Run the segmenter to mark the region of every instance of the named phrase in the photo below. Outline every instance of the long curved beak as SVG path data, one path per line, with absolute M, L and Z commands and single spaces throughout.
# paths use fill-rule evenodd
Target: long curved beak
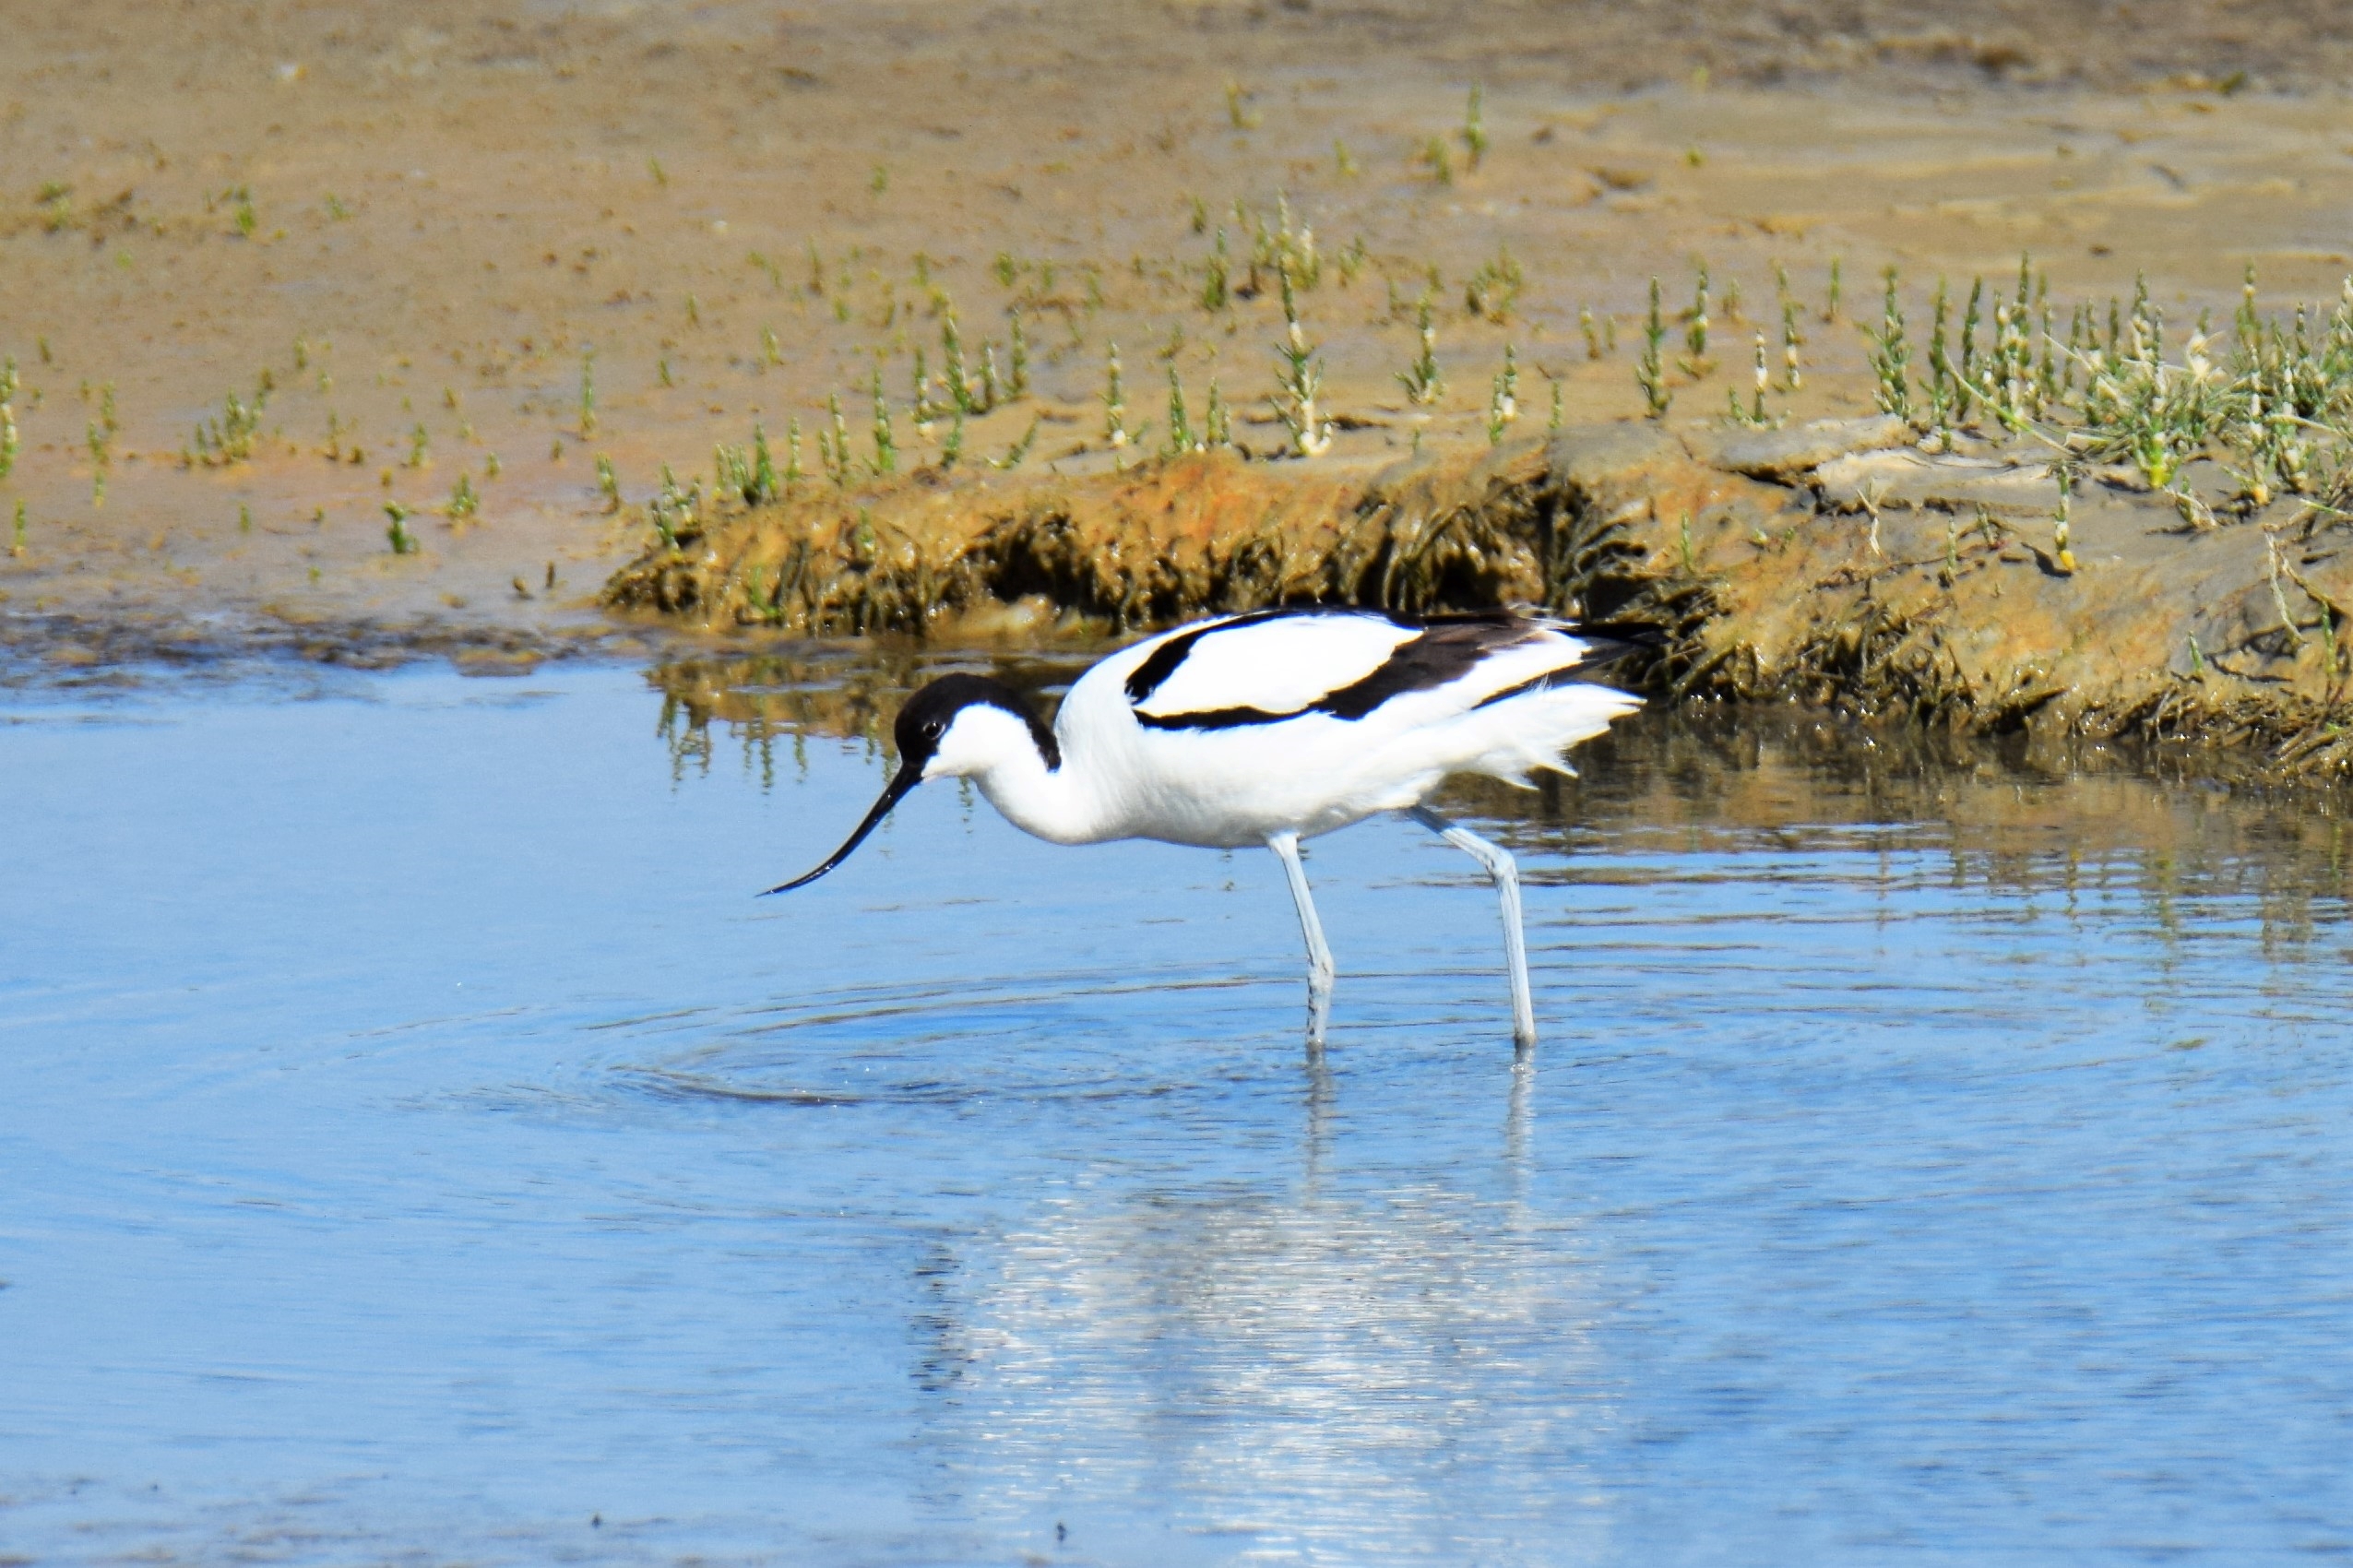
M 802 876 L 764 891 L 763 897 L 799 888 L 825 875 L 847 859 L 901 799 L 923 779 L 921 767 L 911 764 L 903 764 L 873 806 L 845 842 L 826 861 Z

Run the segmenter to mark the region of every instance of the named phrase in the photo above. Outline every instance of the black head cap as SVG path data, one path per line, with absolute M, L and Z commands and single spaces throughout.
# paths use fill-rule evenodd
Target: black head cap
M 969 674 L 955 674 L 936 680 L 915 694 L 901 709 L 894 731 L 901 765 L 883 793 L 841 847 L 814 870 L 767 892 L 786 892 L 813 882 L 840 864 L 874 829 L 900 800 L 922 781 L 926 767 L 958 713 L 976 705 L 1001 708 L 1024 721 L 1049 769 L 1060 767 L 1060 751 L 1052 734 L 1017 694 L 993 680 Z
M 959 711 L 974 706 L 994 707 L 1018 718 L 1026 723 L 1050 770 L 1059 768 L 1061 758 L 1054 736 L 1020 695 L 997 681 L 979 675 L 957 673 L 936 679 L 913 695 L 901 710 L 896 722 L 895 737 L 902 766 L 920 773 L 934 753 Z

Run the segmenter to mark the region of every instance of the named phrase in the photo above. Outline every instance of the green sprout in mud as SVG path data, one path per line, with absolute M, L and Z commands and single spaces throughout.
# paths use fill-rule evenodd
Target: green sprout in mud
M 1010 313 L 1007 392 L 1010 398 L 1018 399 L 1027 396 L 1029 390 L 1029 376 L 1028 350 L 1024 331 L 1022 315 L 1017 308 Z
M 665 550 L 677 549 L 680 533 L 692 524 L 696 510 L 693 497 L 682 491 L 670 466 L 664 463 L 660 471 L 660 485 L 656 496 L 648 507 L 648 516 Z M 553 587 L 552 565 L 548 586 Z
M 847 488 L 850 471 L 848 428 L 838 393 L 829 393 L 827 399 L 828 425 L 818 430 L 819 462 L 838 489 Z
M 989 411 L 976 398 L 974 387 L 967 368 L 957 319 L 952 307 L 943 311 L 941 330 L 944 376 L 952 405 L 959 414 L 976 414 Z
M 497 453 L 493 451 L 484 454 L 484 471 L 486 480 L 493 480 L 499 477 L 503 470 L 503 465 Z
M 1579 329 L 1585 343 L 1587 361 L 1598 361 L 1603 357 L 1601 341 L 1593 313 L 1589 306 L 1581 306 L 1579 312 Z
M 959 408 L 953 410 L 949 431 L 943 443 L 937 466 L 944 470 L 954 468 L 961 459 L 966 440 L 966 418 L 964 410 Z
M 478 515 L 480 502 L 469 477 L 461 472 L 450 497 L 444 509 L 446 517 L 454 522 L 465 522 L 473 518 Z
M 609 456 L 600 453 L 594 458 L 598 490 L 605 497 L 607 513 L 617 512 L 623 505 L 617 475 Z
M 1351 287 L 1371 260 L 1367 244 L 1362 234 L 1359 234 L 1339 254 L 1336 267 L 1342 288 Z
M 419 552 L 419 542 L 406 526 L 410 512 L 398 501 L 386 501 L 383 508 L 389 520 L 386 533 L 391 552 L 397 555 L 413 554 Z
M 413 426 L 410 437 L 410 448 L 406 463 L 406 467 L 420 469 L 431 465 L 428 452 L 430 442 L 429 433 L 423 423 L 420 422 Z
M 1687 376 L 1696 379 L 1707 374 L 1713 367 L 1708 356 L 1710 327 L 1709 302 L 1711 279 L 1705 260 L 1696 263 L 1694 303 L 1686 315 L 1685 339 L 1686 354 L 1679 361 L 1679 367 Z
M 923 347 L 918 343 L 913 350 L 910 373 L 910 418 L 918 436 L 928 436 L 932 423 L 938 411 L 930 395 L 931 382 Z
M 2053 517 L 2053 536 L 2051 558 L 2056 570 L 2063 575 L 2073 575 L 2076 569 L 2076 562 L 2072 551 L 2070 519 L 2074 476 L 2067 465 L 2055 465 L 2054 476 L 2058 481 L 2059 496 Z
M 14 398 L 18 387 L 17 365 L 13 357 L 0 362 L 0 481 L 6 481 L 21 448 L 21 436 L 15 418 Z
M 749 498 L 754 505 L 771 502 L 778 498 L 782 492 L 764 427 L 755 423 L 750 477 L 754 496 Z
M 1273 399 L 1276 413 L 1288 430 L 1293 453 L 1301 457 L 1316 457 L 1330 448 L 1332 424 L 1320 417 L 1316 400 L 1322 387 L 1323 371 L 1314 346 L 1307 340 L 1299 313 L 1289 270 L 1286 266 L 1280 272 L 1281 297 L 1286 324 L 1286 336 L 1275 350 L 1281 365 Z
M 1115 454 L 1128 446 L 1132 435 L 1126 426 L 1121 357 L 1117 342 L 1108 344 L 1106 362 L 1106 386 L 1102 399 L 1104 408 L 1104 440 Z
M 1826 324 L 1839 319 L 1843 307 L 1843 285 L 1842 258 L 1834 255 L 1829 262 L 1826 301 L 1822 318 Z
M 1491 445 L 1500 445 L 1505 430 L 1518 416 L 1516 398 L 1518 376 L 1515 346 L 1506 343 L 1503 366 L 1491 380 L 1487 419 L 1487 427 Z
M 1451 185 L 1455 180 L 1451 154 L 1446 142 L 1442 137 L 1432 136 L 1426 140 L 1418 156 L 1418 160 L 1429 172 L 1434 182 L 1441 185 Z
M 1231 302 L 1231 294 L 1226 230 L 1221 227 L 1217 230 L 1211 255 L 1204 264 L 1203 282 L 1199 297 L 1202 309 L 1213 315 L 1227 309 Z
M 896 474 L 897 468 L 897 453 L 890 407 L 884 389 L 881 369 L 877 367 L 873 374 L 871 386 L 873 413 L 871 434 L 873 451 L 870 465 L 873 473 L 878 476 Z
M 1460 134 L 1466 149 L 1468 167 L 1474 172 L 1478 170 L 1491 143 L 1483 123 L 1483 90 L 1481 85 L 1475 83 L 1470 87 L 1464 125 Z
M 93 421 L 88 424 L 86 440 L 92 465 L 92 506 L 96 508 L 103 507 L 111 465 L 112 434 L 101 422 Z
M 1507 247 L 1501 247 L 1496 256 L 1475 270 L 1466 284 L 1465 307 L 1472 315 L 1500 326 L 1508 320 L 1525 283 L 1523 269 Z
M 802 443 L 801 422 L 796 415 L 788 420 L 787 441 L 787 462 L 780 480 L 782 493 L 789 495 L 794 492 L 803 478 L 802 449 Z M 755 438 L 760 434 L 755 425 Z
M 1344 180 L 1356 178 L 1361 171 L 1352 153 L 1344 140 L 1335 138 L 1333 145 L 1336 176 Z
M 1260 116 L 1247 108 L 1246 94 L 1239 82 L 1230 79 L 1226 84 L 1224 91 L 1230 127 L 1237 131 L 1248 131 L 1257 129 L 1261 123 Z
M 1444 396 L 1445 385 L 1435 353 L 1436 336 L 1432 298 L 1426 292 L 1419 303 L 1419 354 L 1407 370 L 1396 374 L 1411 403 L 1424 407 L 1436 405 Z
M 1742 406 L 1737 388 L 1727 388 L 1728 418 L 1731 422 L 1753 428 L 1765 428 L 1773 422 L 1766 415 L 1765 399 L 1771 380 L 1766 336 L 1761 328 L 1753 332 L 1753 402 L 1748 408 Z
M 1939 438 L 1939 450 L 1950 452 L 1954 447 L 1953 427 L 1958 380 L 1949 351 L 1947 334 L 1950 303 L 1946 280 L 1940 277 L 1932 301 L 1931 332 L 1928 348 L 1929 378 L 1926 385 L 1930 426 Z
M 1010 445 L 1003 457 L 989 460 L 992 468 L 1008 471 L 1017 468 L 1027 459 L 1032 449 L 1042 422 L 1041 419 L 1033 417 L 1029 425 L 1021 437 Z
M 1230 423 L 1230 414 L 1217 379 L 1213 376 L 1210 381 L 1205 406 L 1203 427 L 1203 444 L 1211 450 L 1233 445 Z
M 718 443 L 713 449 L 713 477 L 715 489 L 721 494 L 735 493 L 747 505 L 758 505 L 765 497 L 755 472 L 755 465 L 748 448 Z
M 594 372 L 595 350 L 591 347 L 582 350 L 578 395 L 579 433 L 583 440 L 593 438 L 598 427 L 597 397 Z
M 1662 354 L 1666 333 L 1662 316 L 1660 280 L 1655 277 L 1650 279 L 1645 331 L 1645 346 L 1635 366 L 1634 377 L 1645 397 L 1646 412 L 1653 420 L 1664 419 L 1673 397 L 1665 385 Z
M 1798 306 L 1793 297 L 1782 300 L 1782 382 L 1785 391 L 1793 392 L 1801 388 L 1803 384 L 1800 358 L 1800 350 L 1804 339 L 1799 325 Z
M 28 541 L 28 523 L 27 504 L 21 497 L 16 501 L 11 534 L 10 555 L 21 559 L 27 552 Z
M 72 186 L 66 182 L 49 181 L 40 187 L 35 202 L 43 208 L 43 232 L 54 234 L 72 225 L 74 216 L 71 196 Z
M 764 367 L 779 367 L 783 362 L 778 336 L 772 327 L 763 326 L 761 339 L 762 352 L 761 361 Z
M 1978 339 L 1982 320 L 1984 280 L 1979 277 L 1973 281 L 1969 298 L 1963 315 L 1959 336 L 1960 353 L 1955 399 L 1955 417 L 1965 421 L 1969 418 L 1977 394 L 1979 355 Z
M 260 431 L 260 418 L 267 394 L 259 390 L 249 403 L 232 392 L 226 396 L 221 414 L 198 422 L 186 460 L 213 468 L 250 460 Z
M 994 410 L 1004 398 L 1004 389 L 1001 382 L 993 342 L 984 340 L 982 346 L 977 411 L 984 413 Z
M 1164 456 L 1173 458 L 1200 449 L 1202 445 L 1192 426 L 1181 378 L 1172 360 L 1168 366 L 1169 391 L 1167 430 L 1163 449 Z
M 1909 420 L 1912 410 L 1911 386 L 1908 373 L 1911 351 L 1899 297 L 1897 270 L 1891 266 L 1884 274 L 1885 292 L 1882 325 L 1876 332 L 1864 329 L 1872 345 L 1868 358 L 1876 380 L 1875 403 L 1885 413 Z

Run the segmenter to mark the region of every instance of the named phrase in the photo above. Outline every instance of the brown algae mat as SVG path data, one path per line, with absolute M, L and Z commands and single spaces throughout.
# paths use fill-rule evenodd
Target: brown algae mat
M 1823 700 L 1966 728 L 2243 738 L 2283 766 L 2335 767 L 2342 363 L 2334 326 L 2353 177 L 2341 113 L 2353 36 L 2319 0 L 2099 5 L 1799 7 L 1740 4 L 1108 7 L 1065 3 L 969 11 L 890 5 L 550 7 L 435 1 L 374 13 L 258 3 L 235 16 L 94 0 L 18 8 L 0 90 L 0 360 L 15 365 L 0 421 L 0 645 L 66 666 L 256 646 L 370 661 L 455 649 L 498 666 L 615 637 L 703 629 L 732 643 L 867 631 L 1075 647 L 1224 605 L 1316 601 L 1433 609 L 1515 600 L 1657 624 L 1661 691 Z M 2239 328 L 2248 267 L 2261 286 L 2252 339 Z

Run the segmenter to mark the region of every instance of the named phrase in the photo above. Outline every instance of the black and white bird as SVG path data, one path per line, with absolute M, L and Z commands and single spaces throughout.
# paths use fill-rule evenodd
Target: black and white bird
M 1417 618 L 1353 609 L 1261 610 L 1192 624 L 1122 649 L 1090 667 L 1069 690 L 1050 730 L 1019 694 L 987 677 L 952 673 L 915 692 L 895 723 L 899 768 L 863 821 L 822 865 L 769 893 L 801 887 L 838 867 L 905 795 L 927 778 L 969 778 L 1002 815 L 1029 834 L 1065 846 L 1138 837 L 1212 849 L 1264 844 L 1283 862 L 1309 953 L 1309 1048 L 1323 1046 L 1334 968 L 1301 865 L 1299 842 L 1391 810 L 1409 816 L 1479 861 L 1500 891 L 1516 1043 L 1524 1050 L 1536 1040 L 1515 862 L 1508 852 L 1440 815 L 1426 803 L 1449 774 L 1479 774 L 1523 785 L 1537 768 L 1571 772 L 1562 754 L 1639 706 L 1638 696 L 1583 679 L 1632 652 L 1636 644 L 1553 620 L 1505 612 Z

